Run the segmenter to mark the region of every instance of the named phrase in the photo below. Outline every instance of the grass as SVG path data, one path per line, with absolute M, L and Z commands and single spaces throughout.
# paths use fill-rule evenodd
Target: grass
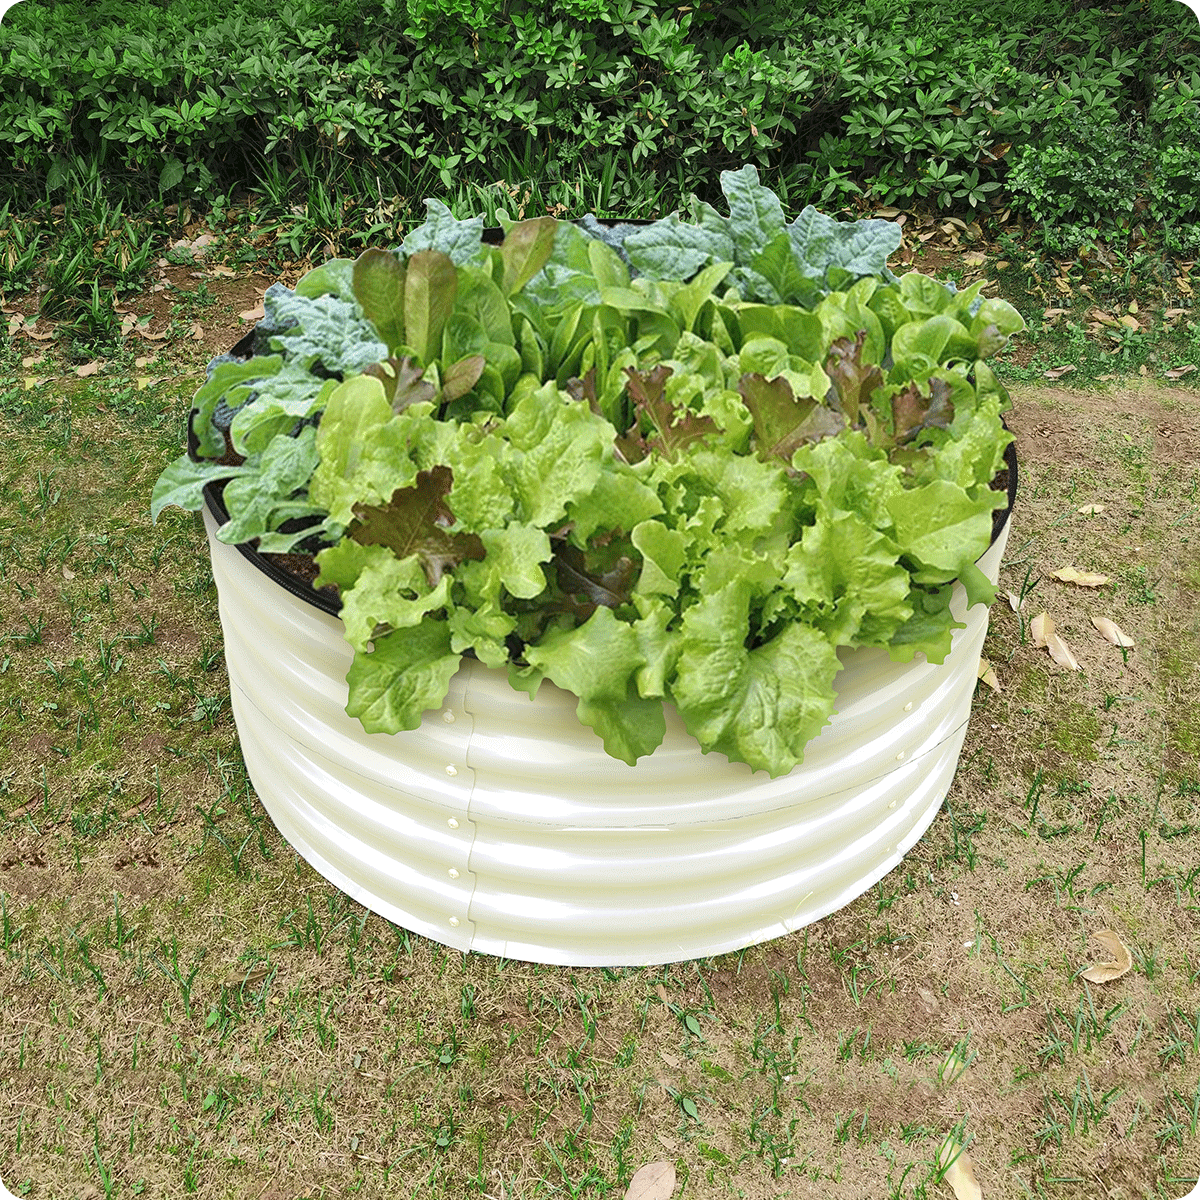
M 677 1167 L 677 1197 L 949 1197 L 937 1153 L 949 1132 L 966 1144 L 988 1198 L 1182 1196 L 1200 1171 L 1200 953 L 1194 937 L 1200 900 L 1197 635 L 1200 631 L 1200 424 L 1196 392 L 1123 375 L 1104 390 L 1048 386 L 1010 360 L 1022 481 L 1001 587 L 1022 595 L 1021 613 L 997 605 L 986 649 L 1005 690 L 979 690 L 956 782 L 932 829 L 896 870 L 844 910 L 792 936 L 715 959 L 642 969 L 566 969 L 453 952 L 368 913 L 318 876 L 279 837 L 248 780 L 231 718 L 219 620 L 202 529 L 176 509 L 149 525 L 149 488 L 180 443 L 197 357 L 185 327 L 221 309 L 221 280 L 188 281 L 167 294 L 179 310 L 155 370 L 182 378 L 139 389 L 129 351 L 91 380 L 60 376 L 29 388 L 15 347 L 0 359 L 0 986 L 0 1176 L 18 1196 L 363 1196 L 620 1197 L 639 1165 L 664 1158 Z M 1115 928 L 1135 956 L 1131 974 L 1103 986 L 1080 980 L 1092 930 Z M 1031 645 L 1028 620 L 1047 609 L 1085 668 L 1068 673 Z M 1048 577 L 1065 563 L 1110 574 L 1109 586 L 1085 593 Z M 1138 643 L 1125 657 L 1092 632 L 1089 614 L 1111 615 Z M 1035 353 L 1054 358 L 1058 331 L 1034 330 Z M 1156 332 L 1146 355 L 1166 353 Z

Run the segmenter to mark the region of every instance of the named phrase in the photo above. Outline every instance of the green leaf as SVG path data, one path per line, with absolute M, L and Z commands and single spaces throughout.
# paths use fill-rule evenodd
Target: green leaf
M 781 303 L 799 303 L 811 306 L 819 300 L 822 290 L 818 281 L 805 273 L 795 254 L 794 244 L 786 231 L 781 229 L 763 249 L 750 260 L 750 267 L 769 284 Z
M 930 663 L 941 664 L 952 649 L 952 630 L 966 627 L 954 620 L 950 608 L 953 586 L 948 584 L 939 588 L 912 587 L 908 601 L 913 615 L 893 633 L 888 645 L 889 655 L 894 661 L 904 663 L 911 662 L 917 653 L 922 653 Z
M 363 312 L 387 347 L 389 354 L 394 354 L 406 344 L 405 327 L 405 311 L 406 267 L 393 253 L 369 247 L 354 263 L 352 270 L 352 285 L 354 294 Z
M 552 553 L 549 539 L 543 530 L 524 524 L 509 524 L 503 528 L 484 531 L 480 537 L 486 552 L 485 562 L 496 570 L 500 581 L 512 596 L 524 599 L 531 599 L 539 595 L 546 587 L 546 578 L 539 564 L 550 561 Z
M 454 523 L 454 517 L 445 500 L 454 479 L 449 468 L 438 466 L 420 472 L 413 486 L 397 489 L 385 505 L 377 506 L 358 504 L 354 507 L 355 522 L 347 529 L 347 536 L 364 545 L 375 544 L 387 546 L 398 559 L 405 559 L 414 554 L 418 557 L 431 587 L 437 584 L 444 572 L 466 559 L 483 559 L 485 551 L 480 538 L 473 534 L 453 534 L 447 531 Z
M 888 509 L 894 521 L 895 539 L 903 553 L 910 555 L 942 576 L 927 582 L 941 582 L 955 577 L 987 550 L 991 537 L 991 511 L 1007 502 L 1002 492 L 988 493 L 975 500 L 957 485 L 944 480 L 935 480 L 923 486 L 895 493 L 888 499 Z
M 567 504 L 567 515 L 572 522 L 571 539 L 576 546 L 583 547 L 597 529 L 618 529 L 629 531 L 640 523 L 662 512 L 663 506 L 656 493 L 644 483 L 624 464 L 614 462 L 605 466 L 590 493 Z
M 974 360 L 976 347 L 961 324 L 948 314 L 939 314 L 922 321 L 910 323 L 899 328 L 894 335 L 891 346 L 894 362 L 891 379 L 902 381 L 918 372 L 927 373 L 951 356 L 961 357 L 965 354 Z
M 261 381 L 256 396 L 237 410 L 230 425 L 229 436 L 235 452 L 247 458 L 263 452 L 276 436 L 291 434 L 300 420 L 307 418 L 323 409 L 337 386 L 337 380 L 322 380 L 289 364 L 282 371 Z
M 751 588 L 747 581 L 737 580 L 688 608 L 683 621 L 682 649 L 669 690 L 690 733 L 696 737 L 705 752 L 715 750 L 775 777 L 791 770 L 802 759 L 806 744 L 827 722 L 834 704 L 833 679 L 840 666 L 834 649 L 821 633 L 805 625 L 791 624 L 771 640 L 755 648 L 746 649 Z
M 822 214 L 810 205 L 787 228 L 799 261 L 817 277 L 827 278 L 830 267 L 842 269 L 852 276 L 881 276 L 886 279 L 895 279 L 886 267 L 887 258 L 898 249 L 902 239 L 901 228 L 894 222 L 876 219 L 841 222 Z
M 691 281 L 681 287 L 671 295 L 669 303 L 671 311 L 678 319 L 682 329 L 689 332 L 694 329 L 696 319 L 703 305 L 712 295 L 716 288 L 727 275 L 733 266 L 732 261 L 715 262 L 700 271 Z
M 631 234 L 625 240 L 624 247 L 634 268 L 651 279 L 683 281 L 689 280 L 701 269 L 717 262 L 734 260 L 734 241 L 725 229 L 706 228 L 682 222 L 677 216 L 671 215 Z
M 243 405 L 262 382 L 280 372 L 283 366 L 283 358 L 278 355 L 268 356 L 256 356 L 243 363 L 222 363 L 214 369 L 210 378 L 197 391 L 193 399 L 192 430 L 198 441 L 197 453 L 203 457 L 216 457 L 224 454 L 226 447 L 224 434 L 212 424 L 212 415 L 223 400 L 227 407 L 235 410 Z
M 611 427 L 592 414 L 585 403 L 570 401 L 550 383 L 520 401 L 506 422 L 506 432 L 511 443 L 522 451 L 513 473 L 516 493 L 525 522 L 544 528 L 563 517 L 568 503 L 580 501 L 593 490 L 600 476 L 605 448 L 604 430 L 611 439 Z
M 450 651 L 450 629 L 447 622 L 427 617 L 417 626 L 394 631 L 375 640 L 373 652 L 357 651 L 347 677 L 349 696 L 346 711 L 349 716 L 358 717 L 367 733 L 392 733 L 418 728 L 424 711 L 441 705 L 461 661 L 461 655 Z
M 462 220 L 456 219 L 445 203 L 432 199 L 425 199 L 427 214 L 425 222 L 407 235 L 402 244 L 402 252 L 407 257 L 424 250 L 435 250 L 448 256 L 456 266 L 482 262 L 486 251 L 482 244 L 482 235 L 484 220 L 482 215 Z
M 385 546 L 371 545 L 363 548 L 369 552 L 352 586 L 342 590 L 340 616 L 344 624 L 346 641 L 358 651 L 365 651 L 380 626 L 390 629 L 408 628 L 419 624 L 427 614 L 446 607 L 450 599 L 451 575 L 443 575 L 431 589 L 419 557 L 415 554 L 401 561 Z
M 451 401 L 470 392 L 482 376 L 487 361 L 482 354 L 474 354 L 457 361 L 444 368 L 442 382 L 442 398 L 446 401 Z
M 548 262 L 553 251 L 558 221 L 548 216 L 519 222 L 508 230 L 500 249 L 503 266 L 503 280 L 502 289 L 505 295 L 511 295 L 520 291 Z
M 404 326 L 407 342 L 426 365 L 439 356 L 443 329 L 454 307 L 457 288 L 457 274 L 452 260 L 439 250 L 421 250 L 407 259 L 404 295 Z
M 292 499 L 294 493 L 308 482 L 317 463 L 316 428 L 307 425 L 297 437 L 277 437 L 267 446 L 255 470 L 248 470 L 231 480 L 224 490 L 223 501 L 231 519 L 217 530 L 217 539 L 231 545 L 241 544 L 270 531 L 272 513 Z
M 607 287 L 628 288 L 630 281 L 629 271 L 616 251 L 598 239 L 592 239 L 588 247 L 589 261 L 593 275 L 602 290 Z
M 784 584 L 807 611 L 808 620 L 824 632 L 833 645 L 884 645 L 913 614 L 908 602 L 910 575 L 898 561 L 898 548 L 893 542 L 870 527 L 859 515 L 851 513 L 831 514 L 821 510 L 814 525 L 806 528 L 800 541 L 789 549 Z
M 296 294 L 308 298 L 315 298 L 328 294 L 332 294 L 345 301 L 355 301 L 354 280 L 355 260 L 350 259 L 334 258 L 307 272 L 298 282 L 295 289 Z
M 919 318 L 941 314 L 953 306 L 955 297 L 946 286 L 935 280 L 916 271 L 912 271 L 905 274 L 900 280 L 900 298 L 909 311 Z
M 399 485 L 394 481 L 409 471 L 411 464 L 386 462 L 365 453 L 377 440 L 381 430 L 394 418 L 381 381 L 365 376 L 356 376 L 339 385 L 330 396 L 317 435 L 316 448 L 320 458 L 309 487 L 310 500 L 322 507 L 339 523 L 348 524 L 353 516 L 353 505 L 360 500 L 381 501 Z
M 234 477 L 246 469 L 240 465 L 234 466 L 211 463 L 195 463 L 187 454 L 183 454 L 168 465 L 159 476 L 153 488 L 151 500 L 151 512 L 152 524 L 156 522 L 163 508 L 173 505 L 189 511 L 197 511 L 203 506 L 203 488 L 210 482 L 220 479 Z
M 681 1101 L 681 1105 L 684 1112 L 694 1120 L 699 1120 L 698 1112 L 694 1099 L 684 1096 Z M 695 1018 L 692 1018 L 693 1023 Z
M 689 540 L 685 534 L 655 520 L 645 520 L 633 528 L 631 540 L 643 557 L 642 571 L 636 589 L 646 595 L 657 593 L 673 597 L 678 595 L 680 577 L 687 555 Z
M 511 346 L 515 344 L 512 312 L 503 292 L 485 271 L 470 267 L 459 267 L 457 275 L 457 291 L 454 305 L 456 313 L 462 313 L 472 318 L 483 332 L 485 342 L 491 341 L 504 343 Z
M 644 662 L 633 627 L 617 619 L 607 607 L 600 606 L 584 624 L 570 630 L 552 629 L 539 644 L 526 648 L 526 661 L 557 685 L 580 697 L 576 712 L 581 722 L 593 728 L 604 741 L 606 752 L 633 765 L 639 757 L 651 753 L 661 742 L 666 730 L 661 699 L 642 699 L 636 692 L 633 675 Z
M 172 190 L 181 183 L 185 175 L 185 166 L 177 157 L 171 157 L 164 160 L 159 179 L 159 191 L 165 193 Z

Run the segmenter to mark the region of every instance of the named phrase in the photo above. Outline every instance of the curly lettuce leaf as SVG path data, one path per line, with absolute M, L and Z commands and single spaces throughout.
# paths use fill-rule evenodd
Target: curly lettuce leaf
M 451 649 L 451 630 L 447 621 L 426 617 L 418 625 L 393 631 L 374 640 L 372 651 L 357 651 L 347 676 L 348 692 L 347 714 L 360 720 L 367 733 L 391 733 L 418 728 L 424 711 L 442 705 L 462 656 Z
M 638 695 L 635 675 L 645 662 L 634 627 L 617 619 L 609 608 L 600 605 L 585 623 L 571 630 L 553 629 L 536 645 L 528 647 L 525 655 L 530 666 L 557 685 L 578 696 L 577 714 L 580 722 L 596 730 L 609 754 L 634 766 L 638 758 L 652 752 L 665 737 L 665 719 L 661 699 Z
M 737 579 L 688 609 L 683 619 L 680 653 L 669 691 L 689 732 L 697 739 L 705 753 L 715 750 L 775 777 L 786 773 L 802 760 L 806 744 L 829 721 L 835 696 L 831 681 L 841 667 L 834 649 L 822 632 L 798 623 L 786 627 L 771 640 L 751 650 L 745 646 L 752 586 Z

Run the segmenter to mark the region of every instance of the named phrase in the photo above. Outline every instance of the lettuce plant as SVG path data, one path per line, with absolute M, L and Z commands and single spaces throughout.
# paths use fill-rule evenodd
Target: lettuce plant
M 1024 322 L 1008 303 L 886 268 L 901 234 L 889 221 L 836 222 L 808 207 L 789 225 L 776 198 L 747 167 L 721 175 L 730 215 L 694 202 L 689 214 L 600 238 L 550 217 L 510 224 L 499 247 L 482 243 L 482 218 L 460 222 L 438 203 L 398 250 L 330 262 L 266 299 L 270 322 L 251 359 L 218 363 L 196 397 L 192 425 L 198 453 L 174 461 L 157 481 L 152 504 L 198 508 L 205 483 L 225 479 L 223 542 L 257 541 L 259 551 L 315 550 L 319 586 L 337 585 L 346 638 L 354 650 L 347 709 L 371 733 L 411 729 L 443 699 L 464 654 L 472 654 L 533 696 L 546 678 L 578 696 L 578 715 L 614 756 L 631 764 L 661 743 L 668 700 L 701 746 L 775 775 L 790 771 L 832 712 L 839 647 L 883 647 L 894 659 L 943 661 L 951 646 L 950 585 L 961 580 L 972 603 L 992 601 L 992 589 L 976 566 L 1005 495 L 991 487 L 1010 437 L 1000 419 L 1009 398 L 986 362 Z

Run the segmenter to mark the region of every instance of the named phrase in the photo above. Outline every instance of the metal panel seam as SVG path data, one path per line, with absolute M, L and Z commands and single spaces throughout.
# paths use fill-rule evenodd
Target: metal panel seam
M 471 660 L 464 660 L 466 678 L 460 703 L 464 714 L 471 719 L 471 727 L 467 736 L 463 756 L 464 764 L 471 772 L 471 785 L 466 802 L 465 816 L 470 828 L 470 841 L 467 852 L 467 867 L 471 882 L 471 892 L 467 902 L 467 916 L 470 932 L 469 949 L 473 949 L 477 938 L 478 926 L 474 911 L 475 894 L 478 884 L 478 876 L 474 862 L 475 843 L 478 836 L 478 827 L 472 810 L 472 806 L 478 781 L 478 774 L 471 755 L 475 731 L 475 716 L 470 707 L 471 688 L 474 677 L 474 666 Z

